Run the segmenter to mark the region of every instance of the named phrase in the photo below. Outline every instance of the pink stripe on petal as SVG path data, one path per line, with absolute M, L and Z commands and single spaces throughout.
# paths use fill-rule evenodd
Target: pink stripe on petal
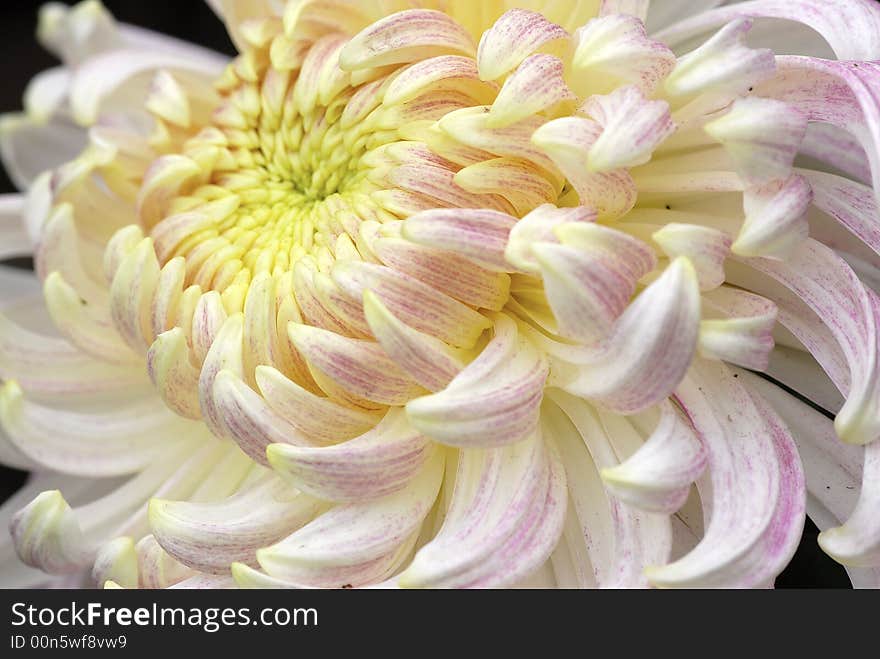
M 458 447 L 499 446 L 520 441 L 531 434 L 537 425 L 541 400 L 548 371 L 546 360 L 534 346 L 517 332 L 516 322 L 504 315 L 499 315 L 495 322 L 495 335 L 477 358 L 467 366 L 442 391 L 410 401 L 406 407 L 410 420 L 417 429 L 438 442 Z
M 542 14 L 524 9 L 511 9 L 504 14 L 483 34 L 478 48 L 477 59 L 480 75 L 483 80 L 494 80 L 500 78 L 517 67 L 527 58 L 548 42 L 568 38 L 568 34 L 562 27 L 547 20 Z
M 340 65 L 343 70 L 351 71 L 361 69 L 416 61 L 439 55 L 460 53 L 468 56 L 474 54 L 474 44 L 464 28 L 443 12 L 425 9 L 411 9 L 398 12 L 375 22 L 353 37 L 340 53 Z

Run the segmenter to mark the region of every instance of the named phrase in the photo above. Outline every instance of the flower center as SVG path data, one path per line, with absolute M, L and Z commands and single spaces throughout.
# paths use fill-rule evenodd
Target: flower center
M 345 112 L 356 92 L 348 75 L 340 78 L 335 56 L 345 41 L 336 35 L 317 42 L 308 52 L 299 75 L 270 66 L 255 80 L 219 81 L 222 102 L 212 115 L 212 124 L 184 142 L 180 155 L 160 158 L 148 174 L 141 206 L 143 220 L 148 224 L 150 180 L 162 179 L 164 170 L 189 166 L 192 172 L 184 193 L 175 195 L 151 232 L 159 259 L 163 266 L 176 257 L 185 257 L 187 283 L 222 292 L 235 285 L 247 286 L 256 274 L 266 272 L 275 275 L 288 271 L 307 254 L 321 261 L 334 257 L 340 236 L 356 233 L 360 218 L 377 216 L 369 195 L 379 188 L 367 178 L 370 170 L 364 166 L 363 155 L 396 139 L 396 132 L 377 130 L 376 121 L 352 122 Z

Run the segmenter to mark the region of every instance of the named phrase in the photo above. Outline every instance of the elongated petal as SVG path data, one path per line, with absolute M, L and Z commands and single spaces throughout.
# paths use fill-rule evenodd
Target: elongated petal
M 794 107 L 776 100 L 747 97 L 736 100 L 728 113 L 706 125 L 705 130 L 723 145 L 732 159 L 739 175 L 750 185 L 760 185 L 776 179 L 787 179 L 790 173 L 793 161 L 806 130 L 807 121 L 805 116 Z
M 580 110 L 589 115 L 603 127 L 602 133 L 590 147 L 588 165 L 592 171 L 606 172 L 622 167 L 633 167 L 648 162 L 654 149 L 675 131 L 667 102 L 648 100 L 637 86 L 624 86 L 605 96 L 591 96 Z
M 230 563 L 238 561 L 254 563 L 256 550 L 278 540 L 308 522 L 320 509 L 320 503 L 308 496 L 299 494 L 275 477 L 260 485 L 221 501 L 206 503 L 193 503 L 182 501 L 151 500 L 149 508 L 150 522 L 154 537 L 170 555 L 185 565 L 200 571 L 212 574 L 227 574 Z
M 538 422 L 539 410 L 548 369 L 546 361 L 537 349 L 517 331 L 515 322 L 507 316 L 499 315 L 496 319 L 494 337 L 475 360 L 468 365 L 442 391 L 410 401 L 406 406 L 409 419 L 416 428 L 436 441 L 458 447 L 499 446 L 520 441 L 532 434 Z
M 523 9 L 511 9 L 501 16 L 482 36 L 477 53 L 477 62 L 481 79 L 486 80 L 495 80 L 516 69 L 528 56 L 533 54 L 546 43 L 569 37 L 568 33 L 560 26 L 553 23 L 539 13 Z
M 403 489 L 420 470 L 430 453 L 429 440 L 411 427 L 401 409 L 393 408 L 375 428 L 356 438 L 328 447 L 300 447 L 289 444 L 272 444 L 267 451 L 268 459 L 273 468 L 302 491 L 324 500 L 344 502 L 354 502 L 385 496 Z
M 704 309 L 718 312 L 722 317 L 701 320 L 698 348 L 703 358 L 718 359 L 752 369 L 762 371 L 767 368 L 771 351 L 775 345 L 772 333 L 776 322 L 778 309 L 774 303 L 760 296 L 736 288 L 723 286 L 703 296 Z
M 443 453 L 436 449 L 423 467 L 422 472 L 412 479 L 407 487 L 393 494 L 369 501 L 338 505 L 275 545 L 257 551 L 258 563 L 269 575 L 307 585 L 328 587 L 357 586 L 382 580 L 403 558 L 399 553 L 411 550 L 408 539 L 416 532 L 433 504 L 441 483 L 444 463 Z
M 679 509 L 687 497 L 694 481 L 702 474 L 707 462 L 706 452 L 692 427 L 669 402 L 663 402 L 660 408 L 660 418 L 657 426 L 640 449 L 619 466 L 602 469 L 601 475 L 607 489 L 616 497 L 629 504 L 645 510 L 663 513 L 671 513 Z
M 720 92 L 738 95 L 746 92 L 748 88 L 771 76 L 775 70 L 775 60 L 773 52 L 768 49 L 752 49 L 743 44 L 745 36 L 751 28 L 751 20 L 734 20 L 726 25 L 697 49 L 680 58 L 664 84 L 666 92 L 677 97 L 710 92 Z
M 628 173 L 623 168 L 606 172 L 592 172 L 589 165 L 591 150 L 603 132 L 599 123 L 580 117 L 565 117 L 548 122 L 536 130 L 532 136 L 532 142 L 549 156 L 578 192 L 580 203 L 593 209 L 604 219 L 616 219 L 629 211 L 636 202 L 636 186 Z
M 340 53 L 340 68 L 349 71 L 392 64 L 411 62 L 433 56 L 449 54 L 474 55 L 474 45 L 466 31 L 443 12 L 425 9 L 412 9 L 395 13 L 374 23 L 352 38 Z
M 696 348 L 698 333 L 700 306 L 698 285 L 694 267 L 684 258 L 678 258 L 668 267 L 662 276 L 641 294 L 622 315 L 604 346 L 574 358 L 582 364 L 572 379 L 564 384 L 563 388 L 573 394 L 598 400 L 605 406 L 622 413 L 636 412 L 664 399 L 675 389 L 686 371 Z
M 491 128 L 502 127 L 512 124 L 528 116 L 550 108 L 563 101 L 577 99 L 565 83 L 563 75 L 564 63 L 558 58 L 551 55 L 536 54 L 526 58 L 512 74 L 506 79 L 491 108 L 488 124 Z
M 704 537 L 694 550 L 673 564 L 648 570 L 648 576 L 653 584 L 666 587 L 747 587 L 764 586 L 788 563 L 797 546 L 805 517 L 805 492 L 803 472 L 791 437 L 784 425 L 766 403 L 749 395 L 722 366 L 710 367 L 698 363 L 676 394 L 697 430 L 708 451 L 708 474 L 711 480 L 711 515 Z
M 704 226 L 670 223 L 652 235 L 653 240 L 658 243 L 669 258 L 673 259 L 682 256 L 688 257 L 696 270 L 701 290 L 705 291 L 715 289 L 724 282 L 725 276 L 723 264 L 730 251 L 731 239 L 724 232 Z
M 308 361 L 317 377 L 322 376 L 356 397 L 384 404 L 403 404 L 422 390 L 398 368 L 385 354 L 377 343 L 367 340 L 348 339 L 328 331 L 291 323 L 288 329 L 292 341 Z
M 506 272 L 510 267 L 504 257 L 504 251 L 511 228 L 516 224 L 516 218 L 500 212 L 476 209 L 427 210 L 409 217 L 403 224 L 402 236 L 420 244 L 431 245 L 457 253 L 482 266 L 495 271 Z
M 416 382 L 431 391 L 444 389 L 463 367 L 462 361 L 445 343 L 407 326 L 394 316 L 370 290 L 364 293 L 364 306 L 365 314 L 375 337 L 388 356 Z
M 775 181 L 763 186 L 746 190 L 743 196 L 746 218 L 738 235 L 731 248 L 734 253 L 744 256 L 763 256 L 773 258 L 785 258 L 808 236 L 809 228 L 805 215 L 813 197 L 812 188 L 805 178 L 797 174 L 782 181 Z
M 643 23 L 634 16 L 622 15 L 609 15 L 592 19 L 576 32 L 574 38 L 576 47 L 572 62 L 574 72 L 571 83 L 576 91 L 583 96 L 594 94 L 605 94 L 624 84 L 636 84 L 644 94 L 651 94 L 655 88 L 672 70 L 676 61 L 675 56 L 670 49 L 660 42 L 649 39 Z
M 813 28 L 829 42 L 840 60 L 872 60 L 880 56 L 880 13 L 874 3 L 867 0 L 856 0 L 844 3 L 828 3 L 821 0 L 796 0 L 792 1 L 766 0 L 752 0 L 686 17 L 675 23 L 670 23 L 657 36 L 667 43 L 679 43 L 686 39 L 740 17 L 787 19 L 803 23 Z
M 539 242 L 532 244 L 531 250 L 541 268 L 541 274 L 547 298 L 558 324 L 560 335 L 586 343 L 591 343 L 606 338 L 619 315 L 625 310 L 636 288 L 636 281 L 653 269 L 655 262 L 653 251 L 646 245 L 624 233 L 594 223 L 578 223 L 560 227 L 555 232 L 561 238 L 562 245 Z
M 376 424 L 381 417 L 376 411 L 342 405 L 328 398 L 319 396 L 303 388 L 276 369 L 266 366 L 259 366 L 256 370 L 256 381 L 263 396 L 270 407 L 303 434 L 320 444 L 331 443 L 352 438 L 365 432 Z
M 493 449 L 464 449 L 460 457 L 450 507 L 442 528 L 434 539 L 419 551 L 411 564 L 399 577 L 399 584 L 404 587 L 502 587 L 532 572 L 549 557 L 561 533 L 565 515 L 565 479 L 559 457 L 540 437 L 538 430 L 527 440 L 508 447 Z

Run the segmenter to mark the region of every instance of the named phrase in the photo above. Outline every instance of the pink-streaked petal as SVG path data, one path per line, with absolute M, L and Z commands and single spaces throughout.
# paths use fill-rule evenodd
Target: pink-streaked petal
M 788 178 L 794 158 L 806 131 L 807 119 L 797 108 L 776 100 L 754 97 L 738 98 L 726 114 L 706 124 L 705 130 L 723 145 L 731 158 L 738 173 L 748 185 L 762 185 L 774 180 Z
M 416 382 L 430 391 L 436 391 L 444 389 L 463 367 L 462 359 L 442 341 L 409 327 L 392 314 L 370 290 L 364 293 L 364 311 L 373 334 L 388 356 Z
M 532 135 L 532 142 L 550 158 L 571 183 L 579 195 L 580 204 L 594 209 L 602 219 L 615 219 L 627 213 L 635 205 L 637 193 L 635 184 L 626 170 L 620 169 L 604 172 L 594 172 L 590 167 L 590 151 L 602 134 L 602 127 L 597 122 L 580 117 L 564 117 L 549 122 L 538 128 Z
M 340 388 L 357 398 L 382 404 L 401 405 L 420 393 L 422 389 L 401 370 L 384 352 L 378 343 L 368 340 L 352 339 L 324 330 L 305 325 L 291 323 L 288 328 L 292 342 L 307 360 L 319 385 L 329 384 L 332 388 Z
M 860 281 L 851 268 L 830 249 L 815 241 L 808 239 L 785 263 L 766 259 L 748 259 L 748 263 L 788 288 L 819 317 L 836 344 L 831 350 L 838 350 L 845 360 L 844 373 L 840 372 L 816 350 L 811 350 L 847 398 L 835 421 L 835 426 L 841 438 L 845 441 L 861 444 L 872 442 L 880 436 L 880 378 L 876 366 L 880 349 L 880 298 Z M 781 313 L 784 305 L 780 304 L 780 321 L 808 346 L 811 342 L 804 325 Z
M 767 184 L 747 189 L 742 197 L 746 218 L 731 248 L 734 253 L 743 256 L 759 256 L 784 259 L 808 236 L 809 230 L 806 213 L 814 197 L 812 188 L 806 177 L 794 175 L 783 180 L 773 181 Z
M 529 436 L 537 426 L 540 406 L 548 370 L 546 360 L 528 340 L 518 333 L 515 322 L 506 315 L 499 315 L 495 322 L 495 335 L 477 358 L 467 366 L 442 391 L 410 401 L 406 406 L 409 419 L 417 429 L 438 442 L 459 447 L 482 447 L 499 446 L 520 441 Z
M 214 574 L 228 574 L 229 565 L 234 562 L 256 563 L 256 550 L 279 540 L 311 520 L 321 510 L 321 503 L 306 495 L 300 494 L 273 476 L 261 484 L 219 501 L 203 503 L 152 499 L 149 505 L 150 523 L 153 535 L 164 550 L 183 564 L 199 571 Z
M 607 340 L 599 347 L 586 350 L 571 357 L 572 361 L 581 365 L 561 387 L 572 394 L 594 400 L 619 413 L 634 413 L 657 403 L 670 395 L 684 375 L 696 349 L 698 334 L 700 307 L 699 289 L 695 270 L 686 258 L 680 257 L 671 263 L 661 277 L 640 294 L 619 319 Z
M 648 584 L 643 572 L 647 566 L 667 563 L 673 541 L 669 515 L 644 511 L 621 502 L 606 494 L 599 471 L 618 466 L 617 453 L 632 453 L 641 441 L 625 418 L 617 417 L 613 428 L 606 425 L 613 418 L 599 415 L 584 401 L 555 390 L 552 395 L 553 405 L 546 406 L 542 421 L 546 433 L 553 436 L 561 454 L 568 479 L 570 499 L 580 527 L 577 532 L 580 538 L 569 537 L 570 546 L 576 541 L 583 543 L 598 586 L 604 588 L 646 588 Z
M 435 501 L 442 479 L 444 460 L 442 451 L 436 449 L 424 465 L 421 472 L 410 481 L 406 488 L 381 498 L 336 506 L 278 543 L 257 551 L 258 563 L 270 576 L 312 586 L 330 587 L 359 586 L 388 579 L 410 551 L 418 530 Z
M 629 235 L 598 224 L 581 222 L 557 228 L 556 233 L 562 244 L 539 242 L 532 244 L 531 250 L 539 265 L 546 295 L 558 325 L 558 332 L 561 336 L 589 344 L 606 338 L 618 317 L 626 308 L 636 288 L 637 281 L 654 268 L 656 261 L 652 248 Z
M 772 332 L 776 322 L 778 310 L 775 304 L 768 299 L 743 290 L 727 286 L 723 286 L 703 294 L 704 320 L 700 322 L 699 352 L 704 358 L 721 360 L 759 371 L 764 371 L 768 367 L 770 353 L 774 347 Z M 711 311 L 716 317 L 704 318 Z
M 659 420 L 653 431 L 638 450 L 618 466 L 602 469 L 601 475 L 606 487 L 611 494 L 628 504 L 647 511 L 670 514 L 679 509 L 689 494 L 691 485 L 704 471 L 707 461 L 706 452 L 691 425 L 669 401 L 660 404 Z
M 475 50 L 471 38 L 461 26 L 443 12 L 425 9 L 412 9 L 395 13 L 375 22 L 352 38 L 340 53 L 340 68 L 349 71 L 392 64 L 407 63 L 438 55 L 453 54 L 473 55 Z
M 546 561 L 560 537 L 565 516 L 565 477 L 560 460 L 555 450 L 541 438 L 537 428 L 530 438 L 508 447 L 489 449 L 466 449 L 461 452 L 449 509 L 442 527 L 436 536 L 417 553 L 411 564 L 398 578 L 400 586 L 409 588 L 418 587 L 503 587 L 530 574 Z
M 560 242 L 555 229 L 570 223 L 595 221 L 597 217 L 596 212 L 585 206 L 559 208 L 548 203 L 534 209 L 515 224 L 509 234 L 504 254 L 509 271 L 512 267 L 519 271 L 536 275 L 540 273 L 540 267 L 531 249 L 532 245 L 541 242 L 547 243 Z
M 603 131 L 590 149 L 588 163 L 592 171 L 603 172 L 622 167 L 633 167 L 650 161 L 653 150 L 676 130 L 666 101 L 649 101 L 636 86 L 625 86 L 605 96 L 591 96 L 580 110 L 589 115 L 603 127 Z
M 482 36 L 477 53 L 477 62 L 481 79 L 486 80 L 495 80 L 514 70 L 528 57 L 550 42 L 567 38 L 568 34 L 562 27 L 553 23 L 539 13 L 523 9 L 511 9 L 501 16 Z
M 328 447 L 300 447 L 289 444 L 273 444 L 266 450 L 270 465 L 299 490 L 326 501 L 355 502 L 386 496 L 403 489 L 420 470 L 431 451 L 428 440 L 410 425 L 404 412 L 399 408 L 393 408 L 377 426 L 359 437 Z
M 393 314 L 409 326 L 458 347 L 471 347 L 491 323 L 486 317 L 455 299 L 416 279 L 387 267 L 361 262 L 336 262 L 332 271 L 333 279 L 343 292 L 355 302 L 361 304 L 365 290 L 371 290 Z
M 553 55 L 535 54 L 525 59 L 512 74 L 507 77 L 491 108 L 488 123 L 491 128 L 503 127 L 517 122 L 529 116 L 551 108 L 563 101 L 572 101 L 577 98 L 568 88 L 563 77 L 564 63 Z
M 735 20 L 725 26 L 698 48 L 679 58 L 673 70 L 664 83 L 664 88 L 669 95 L 683 97 L 710 92 L 737 95 L 744 93 L 757 83 L 772 76 L 776 67 L 774 53 L 768 49 L 751 49 L 744 44 L 745 36 L 751 28 L 751 20 Z
M 770 583 L 789 561 L 797 547 L 805 517 L 805 489 L 803 471 L 791 436 L 782 422 L 765 402 L 739 385 L 725 366 L 697 362 L 675 395 L 690 418 L 707 450 L 710 497 L 707 504 L 711 513 L 704 537 L 692 551 L 674 563 L 648 570 L 648 577 L 654 585 L 665 587 L 762 587 Z
M 504 252 L 510 231 L 518 221 L 512 216 L 494 211 L 479 209 L 451 209 L 447 210 L 428 210 L 410 217 L 403 223 L 402 236 L 423 245 L 433 246 L 459 254 L 481 266 L 497 272 L 507 272 L 511 268 L 504 257 Z
M 350 407 L 308 391 L 273 367 L 262 365 L 256 368 L 255 378 L 260 391 L 270 407 L 299 431 L 319 444 L 333 443 L 355 437 L 362 434 L 377 423 L 381 417 L 378 411 Z
M 570 83 L 575 91 L 582 96 L 594 94 L 606 94 L 625 84 L 634 84 L 645 94 L 650 95 L 655 88 L 672 70 L 675 65 L 675 55 L 663 44 L 648 38 L 644 24 L 636 17 L 625 15 L 609 15 L 592 19 L 574 34 L 575 50 L 572 61 L 573 72 Z
M 682 256 L 688 257 L 695 268 L 702 291 L 715 289 L 723 283 L 725 279 L 723 264 L 730 251 L 731 239 L 722 231 L 708 227 L 692 224 L 670 223 L 652 234 L 653 239 L 670 259 Z
M 741 17 L 785 19 L 802 23 L 814 29 L 826 39 L 840 60 L 872 60 L 880 57 L 880 10 L 871 0 L 849 0 L 839 3 L 822 0 L 754 0 L 739 3 L 690 16 L 663 29 L 657 36 L 668 43 L 675 44 Z

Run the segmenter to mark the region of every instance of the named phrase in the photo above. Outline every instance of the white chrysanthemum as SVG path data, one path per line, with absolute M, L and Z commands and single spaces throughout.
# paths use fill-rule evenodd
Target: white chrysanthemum
M 2 199 L 3 256 L 33 252 L 43 293 L 6 302 L 0 321 L 0 460 L 34 472 L 31 482 L 3 508 L 21 561 L 51 574 L 126 587 L 268 586 L 285 587 L 700 586 L 769 587 L 797 547 L 807 510 L 824 530 L 819 542 L 863 586 L 878 586 L 880 557 L 880 215 L 880 49 L 880 7 L 866 0 L 758 0 L 711 9 L 721 3 L 635 0 L 527 1 L 213 0 L 241 54 L 232 60 L 115 21 L 91 0 L 72 8 L 48 4 L 40 14 L 39 38 L 64 61 L 29 85 L 23 115 L 2 120 L 2 151 L 7 168 L 27 196 Z M 761 370 L 837 414 L 834 423 L 754 372 Z M 41 579 L 13 564 L 10 544 L 2 585 L 35 583 Z M 828 58 L 786 55 L 804 48 Z

